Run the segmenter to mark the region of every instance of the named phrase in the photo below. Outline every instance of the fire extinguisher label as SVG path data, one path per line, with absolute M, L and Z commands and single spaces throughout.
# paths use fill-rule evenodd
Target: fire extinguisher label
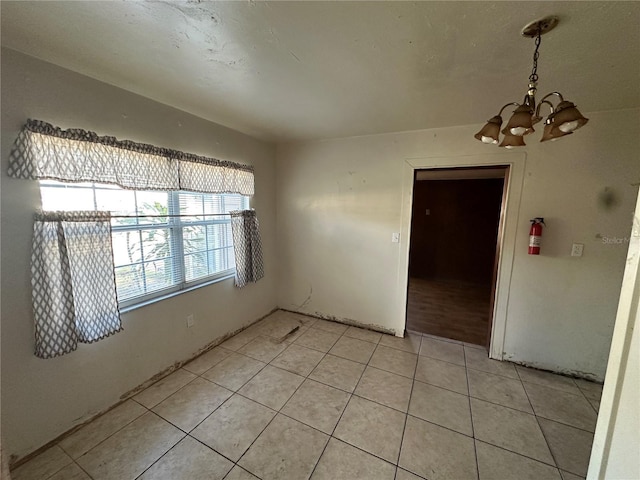
M 531 235 L 530 237 L 529 246 L 532 247 L 539 247 L 541 244 L 541 238 L 542 237 L 538 236 Z

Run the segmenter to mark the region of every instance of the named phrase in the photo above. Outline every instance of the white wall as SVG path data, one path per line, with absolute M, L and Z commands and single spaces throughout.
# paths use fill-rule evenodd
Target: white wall
M 634 224 L 630 237 L 629 247 L 609 360 L 594 438 L 590 463 L 587 478 L 591 480 L 604 479 L 640 479 L 640 393 L 640 333 L 638 328 L 640 319 L 640 195 L 636 205 Z
M 275 216 L 275 149 L 272 145 L 111 86 L 10 50 L 2 49 L 2 157 L 1 194 L 2 206 L 1 233 L 2 291 L 1 295 L 2 399 L 2 424 L 3 446 L 11 454 L 22 456 L 39 447 L 88 417 L 117 402 L 123 394 L 174 363 L 188 358 L 209 342 L 266 314 L 276 307 Z M 65 128 L 78 127 L 117 137 L 255 165 L 256 194 L 252 202 L 257 211 L 261 224 L 266 275 L 259 283 L 239 290 L 228 280 L 141 308 L 123 315 L 124 331 L 93 345 L 81 345 L 77 351 L 56 359 L 40 360 L 33 355 L 33 322 L 31 313 L 29 263 L 33 212 L 41 205 L 37 182 L 7 178 L 8 151 L 26 118 L 40 119 Z M 186 314 L 195 314 L 195 327 L 186 329 Z
M 556 142 L 539 143 L 537 132 L 524 150 L 526 158 L 515 240 L 515 254 L 508 298 L 504 358 L 534 366 L 600 380 L 604 377 L 625 260 L 626 244 L 604 244 L 602 237 L 627 237 L 640 175 L 639 113 L 638 109 L 588 114 L 592 122 L 573 135 Z M 398 268 L 407 252 L 400 250 L 402 244 L 391 243 L 391 233 L 402 231 L 403 170 L 408 159 L 419 159 L 420 165 L 429 165 L 429 158 L 450 157 L 460 164 L 475 155 L 501 153 L 496 147 L 481 144 L 472 137 L 479 125 L 281 145 L 278 149 L 277 174 L 277 203 L 279 263 L 278 304 L 283 308 L 371 324 L 397 331 L 404 321 L 397 312 L 402 311 L 407 294 L 397 284 Z M 529 218 L 545 217 L 546 225 L 541 256 L 527 256 Z M 583 258 L 570 258 L 572 242 L 585 244 Z M 600 199 L 608 187 L 616 199 L 608 209 Z
M 618 390 L 612 403 L 614 414 L 611 425 L 609 449 L 606 453 L 606 462 L 603 466 L 602 474 L 600 478 L 617 479 L 627 478 L 631 479 L 640 478 L 640 414 L 638 406 L 640 405 L 640 374 L 638 366 L 640 362 L 640 333 L 637 327 L 640 323 L 640 311 L 637 306 L 636 299 L 636 315 L 633 321 L 636 327 L 628 332 L 633 335 L 629 342 L 629 348 L 624 358 L 624 367 L 622 371 L 622 378 Z M 640 289 L 636 286 L 636 298 Z

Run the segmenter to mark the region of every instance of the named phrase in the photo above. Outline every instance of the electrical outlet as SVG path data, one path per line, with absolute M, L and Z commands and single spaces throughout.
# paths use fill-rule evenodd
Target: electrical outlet
M 194 326 L 194 316 L 195 315 L 191 314 L 186 317 L 186 323 L 188 328 L 190 328 Z
M 399 243 L 400 239 L 400 233 L 398 233 L 394 232 L 393 234 L 392 232 L 392 240 L 391 238 L 392 243 Z
M 581 244 L 575 243 L 572 245 L 571 256 L 576 257 L 582 257 L 583 254 L 584 244 Z

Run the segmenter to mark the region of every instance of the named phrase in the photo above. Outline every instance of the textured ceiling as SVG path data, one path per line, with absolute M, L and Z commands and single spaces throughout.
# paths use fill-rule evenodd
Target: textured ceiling
M 496 114 L 498 108 L 509 101 L 520 101 L 525 93 L 534 45 L 533 40 L 520 37 L 520 29 L 528 22 L 551 13 L 560 17 L 560 26 L 543 37 L 539 65 L 539 94 L 558 89 L 584 112 L 640 106 L 640 2 L 271 2 L 21 1 L 0 1 L 2 45 L 59 65 L 260 138 L 276 141 L 296 141 L 479 123 Z

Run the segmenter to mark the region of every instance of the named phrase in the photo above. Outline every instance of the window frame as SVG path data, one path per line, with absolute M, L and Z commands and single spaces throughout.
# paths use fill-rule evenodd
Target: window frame
M 136 232 L 157 229 L 169 229 L 169 257 L 163 258 L 171 258 L 172 278 L 175 282 L 173 285 L 122 300 L 118 297 L 118 305 L 121 312 L 129 311 L 134 309 L 233 277 L 235 273 L 235 261 L 230 268 L 190 280 L 186 276 L 186 255 L 184 245 L 184 228 L 191 226 L 203 226 L 205 231 L 205 252 L 208 265 L 210 251 L 219 250 L 228 250 L 233 248 L 233 241 L 226 247 L 221 247 L 214 249 L 209 249 L 207 227 L 211 225 L 231 225 L 231 219 L 229 215 L 223 216 L 200 214 L 181 214 L 180 203 L 180 194 L 223 196 L 222 202 L 224 206 L 224 195 L 240 196 L 241 209 L 246 209 L 250 207 L 250 196 L 238 194 L 222 194 L 176 190 L 158 190 L 167 194 L 167 223 L 140 223 L 117 225 L 112 222 L 111 226 L 112 244 L 115 233 L 131 231 Z M 98 210 L 97 190 L 128 190 L 118 186 L 95 182 L 77 183 L 69 183 L 52 180 L 41 180 L 39 184 L 41 199 L 43 203 L 42 188 L 74 188 L 92 191 L 94 209 Z M 143 255 L 140 261 L 120 266 L 126 266 L 144 264 L 145 260 Z M 145 219 L 144 214 L 136 217 L 132 215 L 132 219 Z M 132 208 L 139 209 L 137 198 Z M 190 217 L 199 219 L 193 221 L 183 220 Z M 135 194 L 146 190 L 130 190 Z M 146 278 L 146 271 L 143 267 L 142 274 Z M 113 215 L 117 217 L 119 213 L 111 211 Z M 118 267 L 114 265 L 114 277 Z

